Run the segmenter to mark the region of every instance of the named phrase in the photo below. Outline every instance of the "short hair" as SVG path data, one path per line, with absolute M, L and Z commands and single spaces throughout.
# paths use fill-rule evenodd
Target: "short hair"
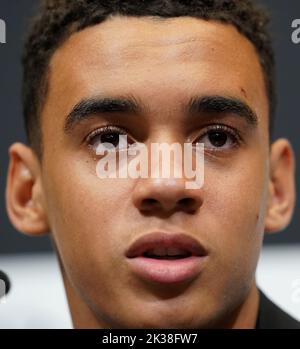
M 272 135 L 276 105 L 275 78 L 275 60 L 271 37 L 268 26 L 270 21 L 270 17 L 268 11 L 260 5 L 250 0 L 124 0 L 43 0 L 40 4 L 39 12 L 33 20 L 28 34 L 26 38 L 22 57 L 23 71 L 23 83 L 22 88 L 23 110 L 27 138 L 30 145 L 41 158 L 42 154 L 42 137 L 40 117 L 47 93 L 48 88 L 49 64 L 52 56 L 57 49 L 74 33 L 102 22 L 114 15 L 120 15 L 138 17 L 145 17 L 170 18 L 186 16 L 207 20 L 213 20 L 232 25 L 255 46 L 263 71 L 267 96 L 269 101 L 269 131 Z

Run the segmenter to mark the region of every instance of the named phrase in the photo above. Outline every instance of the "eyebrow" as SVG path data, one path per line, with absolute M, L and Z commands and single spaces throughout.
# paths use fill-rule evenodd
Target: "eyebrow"
M 77 124 L 94 116 L 97 114 L 106 114 L 119 113 L 128 114 L 130 113 L 137 114 L 141 112 L 141 108 L 137 102 L 133 97 L 116 98 L 106 97 L 95 97 L 91 98 L 84 99 L 77 103 L 69 114 L 66 119 L 64 128 L 67 133 L 77 125 Z
M 142 113 L 145 107 L 138 102 L 134 97 L 131 96 L 127 97 L 99 97 L 85 98 L 75 105 L 66 118 L 64 129 L 66 133 L 70 132 L 75 126 L 81 122 L 91 118 L 98 114 L 111 114 L 115 113 L 130 114 L 137 114 Z M 230 113 L 242 118 L 251 126 L 256 127 L 258 120 L 256 113 L 243 101 L 235 97 L 231 97 L 215 95 L 213 96 L 192 97 L 184 109 L 187 114 L 204 113 L 215 113 L 219 114 Z
M 258 122 L 258 118 L 256 114 L 248 104 L 239 99 L 235 97 L 226 97 L 217 95 L 215 96 L 193 97 L 187 106 L 186 111 L 189 113 L 217 113 L 222 114 L 224 113 L 229 114 L 233 114 L 244 119 L 249 125 L 253 127 L 257 126 Z

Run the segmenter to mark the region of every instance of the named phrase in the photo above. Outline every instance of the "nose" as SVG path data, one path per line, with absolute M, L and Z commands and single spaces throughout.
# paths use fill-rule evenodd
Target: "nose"
M 133 196 L 133 200 L 134 204 L 140 211 L 148 214 L 162 212 L 170 214 L 175 212 L 180 211 L 192 214 L 196 212 L 200 207 L 202 203 L 202 191 L 199 189 L 186 189 L 184 178 L 144 178 L 139 180 L 134 189 Z

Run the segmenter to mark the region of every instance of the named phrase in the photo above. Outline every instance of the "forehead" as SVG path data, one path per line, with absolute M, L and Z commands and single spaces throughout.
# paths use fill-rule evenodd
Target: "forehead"
M 62 109 L 66 112 L 82 98 L 101 94 L 114 95 L 129 93 L 161 105 L 168 105 L 172 98 L 177 101 L 194 94 L 226 94 L 242 98 L 248 102 L 258 114 L 268 113 L 268 106 L 262 69 L 254 46 L 231 25 L 188 17 L 161 19 L 149 17 L 122 17 L 115 16 L 100 24 L 85 29 L 72 35 L 55 53 L 51 60 L 48 105 Z

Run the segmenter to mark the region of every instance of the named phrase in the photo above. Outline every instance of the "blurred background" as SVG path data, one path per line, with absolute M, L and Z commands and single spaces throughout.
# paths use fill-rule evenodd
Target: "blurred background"
M 8 162 L 8 146 L 15 141 L 25 142 L 21 101 L 21 80 L 22 74 L 20 60 L 26 29 L 37 8 L 38 0 L 0 0 L 0 18 L 6 22 L 6 44 L 0 44 L 0 102 L 1 108 L 0 151 L 0 269 L 8 273 L 12 281 L 11 293 L 0 304 L 0 327 L 36 328 L 70 327 L 71 323 L 60 274 L 49 237 L 30 238 L 18 233 L 9 222 L 6 212 L 4 197 Z M 279 101 L 276 124 L 276 137 L 288 137 L 295 148 L 296 162 L 300 164 L 300 139 L 299 135 L 300 125 L 299 89 L 300 73 L 299 65 L 300 59 L 300 44 L 293 44 L 291 37 L 293 30 L 291 26 L 294 19 L 300 18 L 300 2 L 296 0 L 286 2 L 279 0 L 265 0 L 260 3 L 267 5 L 273 14 L 272 31 L 277 58 L 277 76 Z M 300 203 L 298 201 L 293 220 L 288 228 L 279 234 L 266 236 L 257 274 L 258 283 L 267 295 L 300 320 L 300 213 Z M 300 189 L 300 181 L 297 180 L 297 195 Z

